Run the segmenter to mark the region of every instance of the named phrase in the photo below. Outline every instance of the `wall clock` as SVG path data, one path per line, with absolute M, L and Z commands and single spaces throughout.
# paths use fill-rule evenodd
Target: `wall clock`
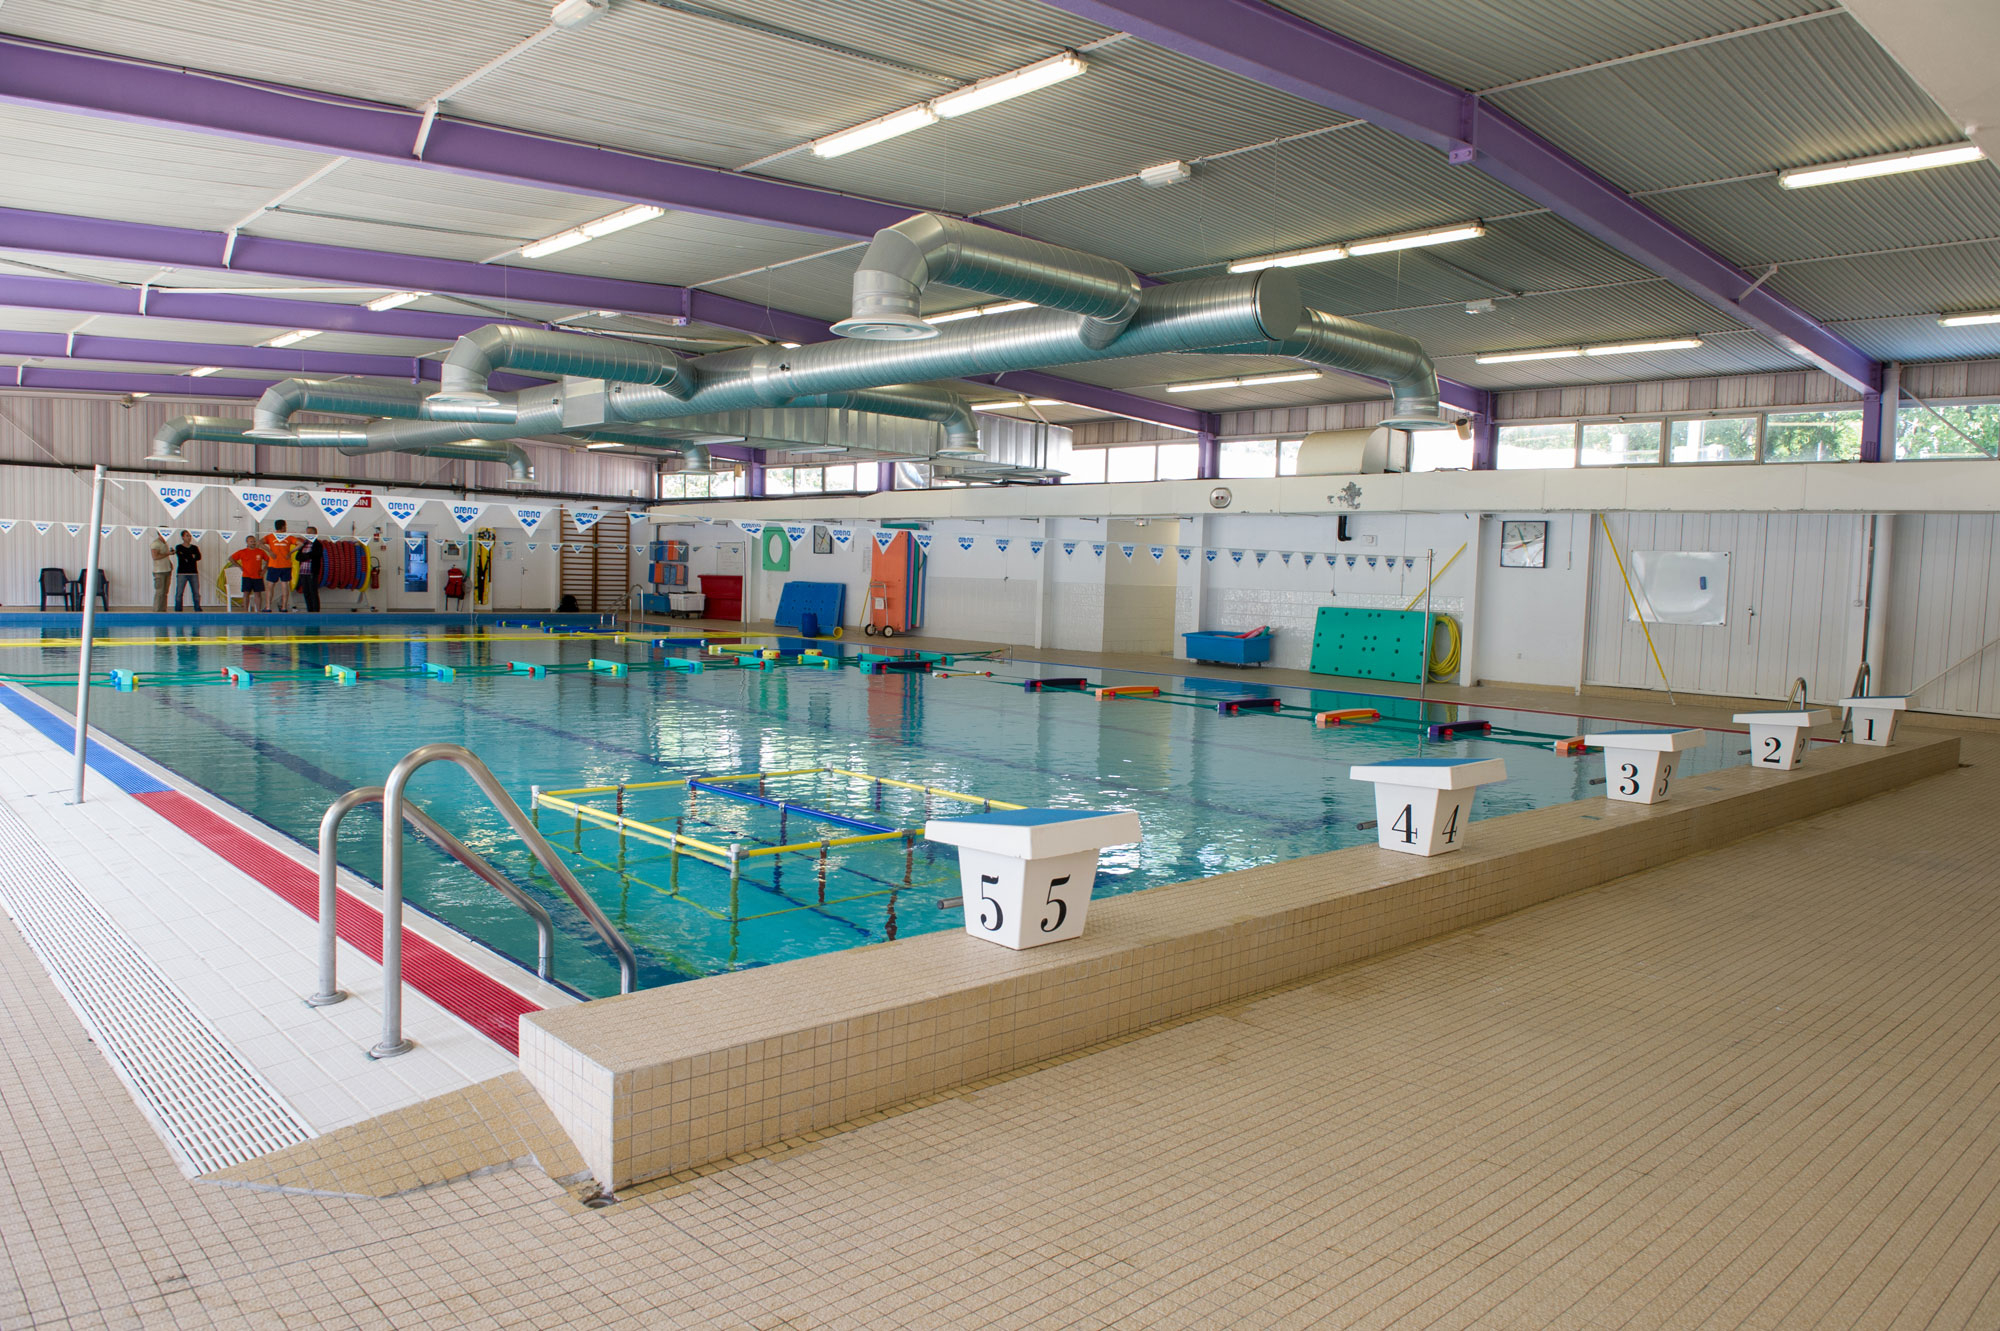
M 1546 568 L 1548 523 L 1543 521 L 1506 520 L 1501 525 L 1500 567 L 1535 568 Z

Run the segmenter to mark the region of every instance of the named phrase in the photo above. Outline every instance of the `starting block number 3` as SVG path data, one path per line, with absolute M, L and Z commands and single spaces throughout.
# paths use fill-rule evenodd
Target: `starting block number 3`
M 1643 788 L 1638 764 L 1631 762 L 1620 763 L 1616 793 L 1623 797 L 1630 798 L 1638 796 Z M 1662 760 L 1659 765 L 1656 785 L 1652 798 L 1657 801 L 1667 797 L 1674 768 L 1671 761 Z

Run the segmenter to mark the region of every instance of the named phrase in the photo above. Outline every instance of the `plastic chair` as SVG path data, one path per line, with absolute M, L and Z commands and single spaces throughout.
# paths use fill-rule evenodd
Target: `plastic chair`
M 50 597 L 61 598 L 65 610 L 78 608 L 72 603 L 69 578 L 65 569 L 58 567 L 45 567 L 40 570 L 39 581 L 41 602 L 40 609 L 46 612 Z
M 108 574 L 101 568 L 97 576 L 96 594 L 102 609 L 108 613 L 110 609 L 108 602 Z

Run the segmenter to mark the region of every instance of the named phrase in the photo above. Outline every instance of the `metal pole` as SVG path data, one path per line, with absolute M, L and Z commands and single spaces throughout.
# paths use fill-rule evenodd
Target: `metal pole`
M 89 526 L 89 549 L 83 587 L 84 595 L 81 628 L 81 645 L 75 713 L 73 804 L 84 803 L 89 699 L 88 689 L 92 660 L 92 637 L 94 626 L 95 589 L 98 576 L 103 503 L 106 471 L 105 465 L 99 464 L 94 467 L 92 504 Z
M 1431 588 L 1435 580 L 1433 571 L 1434 559 L 1434 549 L 1427 549 L 1426 562 L 1427 582 L 1424 594 L 1424 608 L 1423 657 L 1420 669 L 1419 694 L 1419 737 L 1426 733 L 1422 728 L 1427 720 L 1427 684 L 1431 668 L 1433 646 L 1432 637 L 1434 622 L 1432 615 Z

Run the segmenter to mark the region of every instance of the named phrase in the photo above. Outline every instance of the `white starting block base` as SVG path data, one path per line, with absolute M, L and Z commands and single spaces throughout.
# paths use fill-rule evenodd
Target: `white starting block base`
M 1649 804 L 1666 801 L 1677 764 L 1677 753 L 1702 746 L 1707 736 L 1700 730 L 1646 730 L 1606 732 L 1585 735 L 1587 744 L 1604 749 L 1606 796 L 1611 800 Z
M 1470 809 L 1477 786 L 1506 779 L 1503 759 L 1400 759 L 1351 768 L 1351 779 L 1374 782 L 1379 847 L 1396 852 L 1430 856 L 1462 849 L 1470 820 Z
M 1885 748 L 1892 743 L 1901 715 L 1908 705 L 1908 697 L 1896 696 L 1843 698 L 1840 703 L 1851 722 L 1851 738 L 1854 743 Z
M 959 847 L 965 928 L 969 934 L 1016 950 L 1078 937 L 1084 930 L 1101 848 L 1140 841 L 1141 829 L 1136 813 L 1038 809 L 1022 809 L 927 822 L 926 839 Z
M 1751 739 L 1750 765 L 1766 770 L 1789 771 L 1798 765 L 1810 728 L 1831 722 L 1832 714 L 1827 710 L 1817 710 L 1738 714 L 1732 718 L 1736 723 L 1749 725 Z

